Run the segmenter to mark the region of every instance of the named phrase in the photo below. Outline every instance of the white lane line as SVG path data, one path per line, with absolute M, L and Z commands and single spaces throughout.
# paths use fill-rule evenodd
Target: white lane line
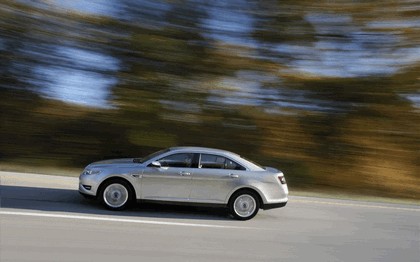
M 291 203 L 295 202 L 306 203 L 322 204 L 326 205 L 345 206 L 359 207 L 366 208 L 374 208 L 383 209 L 398 210 L 403 211 L 420 212 L 420 208 L 408 208 L 402 207 L 384 206 L 378 205 L 358 204 L 349 203 L 333 202 L 326 201 L 310 200 L 303 200 L 293 199 L 295 200 L 290 200 Z
M 263 229 L 261 228 L 248 227 L 228 226 L 219 225 L 203 224 L 189 223 L 175 222 L 153 221 L 145 220 L 129 219 L 119 218 L 114 218 L 94 216 L 83 216 L 77 215 L 57 214 L 41 213 L 27 212 L 2 211 L 1 211 L 0 210 L 0 215 L 21 216 L 39 217 L 54 218 L 70 219 L 83 220 L 97 221 L 114 222 L 125 223 L 148 224 L 155 225 L 176 226 L 195 227 L 210 228 L 233 229 Z

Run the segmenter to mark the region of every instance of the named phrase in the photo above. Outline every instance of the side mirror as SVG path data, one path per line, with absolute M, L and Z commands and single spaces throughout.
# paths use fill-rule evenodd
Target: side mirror
M 160 168 L 161 167 L 161 163 L 158 161 L 153 161 L 150 165 L 151 167 Z

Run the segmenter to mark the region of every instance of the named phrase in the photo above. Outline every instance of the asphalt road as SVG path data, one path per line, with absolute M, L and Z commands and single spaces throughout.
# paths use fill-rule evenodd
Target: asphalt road
M 420 261 L 420 206 L 349 201 L 291 196 L 288 205 L 283 208 L 260 212 L 253 220 L 243 222 L 230 219 L 223 210 L 185 207 L 161 206 L 142 206 L 123 212 L 114 212 L 105 210 L 94 201 L 84 199 L 77 193 L 77 178 L 0 172 L 0 261 L 209 261 L 394 261 Z

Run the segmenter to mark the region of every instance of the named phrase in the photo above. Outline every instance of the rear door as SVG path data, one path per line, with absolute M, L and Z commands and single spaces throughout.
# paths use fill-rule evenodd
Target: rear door
M 194 172 L 192 176 L 192 188 L 190 196 L 190 200 L 193 202 L 212 203 L 224 203 L 229 193 L 240 184 L 241 177 L 245 174 L 245 168 L 233 161 L 223 156 L 214 154 L 200 154 L 199 163 L 198 167 Z

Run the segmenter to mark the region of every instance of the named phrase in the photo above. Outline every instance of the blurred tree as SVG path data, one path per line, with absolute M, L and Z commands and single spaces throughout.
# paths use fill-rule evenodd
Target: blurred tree
M 344 188 L 354 185 L 367 192 L 374 187 L 389 193 L 404 192 L 408 196 L 418 196 L 418 187 L 395 183 L 393 179 L 396 171 L 408 181 L 418 181 L 419 166 L 413 164 L 419 156 L 418 150 L 410 146 L 418 143 L 418 111 L 413 110 L 413 105 L 401 94 L 406 93 L 418 93 L 418 70 L 407 69 L 420 57 L 406 59 L 406 52 L 417 52 L 419 43 L 418 32 L 411 23 L 415 6 L 411 3 L 397 3 L 393 1 L 387 1 L 381 6 L 370 3 L 337 4 L 333 2 L 315 3 L 304 1 L 296 2 L 278 1 L 276 2 L 262 2 L 256 14 L 258 23 L 254 35 L 262 44 L 261 54 L 269 60 L 277 61 L 289 67 L 279 69 L 285 87 L 300 90 L 310 102 L 317 102 L 321 107 L 307 114 L 300 113 L 301 130 L 315 142 L 315 146 L 305 146 L 301 151 L 310 155 L 313 161 L 308 164 L 311 170 L 311 176 L 320 178 L 317 183 Z M 397 71 L 402 69 L 417 73 L 404 73 L 403 79 Z
M 181 0 L 171 1 L 132 0 L 110 1 L 108 7 L 114 11 L 91 13 L 46 1 L 5 1 L 0 2 L 0 124 L 0 162 L 35 165 L 81 166 L 94 160 L 114 157 L 141 156 L 163 147 L 178 145 L 197 145 L 223 148 L 237 152 L 266 165 L 279 166 L 286 174 L 291 187 L 331 189 L 352 191 L 356 188 L 367 194 L 420 198 L 419 164 L 419 46 L 418 7 L 414 1 L 384 1 L 379 5 L 374 1 L 320 1 L 254 1 L 242 0 L 220 1 Z M 86 103 L 79 105 L 59 101 L 66 93 Z

